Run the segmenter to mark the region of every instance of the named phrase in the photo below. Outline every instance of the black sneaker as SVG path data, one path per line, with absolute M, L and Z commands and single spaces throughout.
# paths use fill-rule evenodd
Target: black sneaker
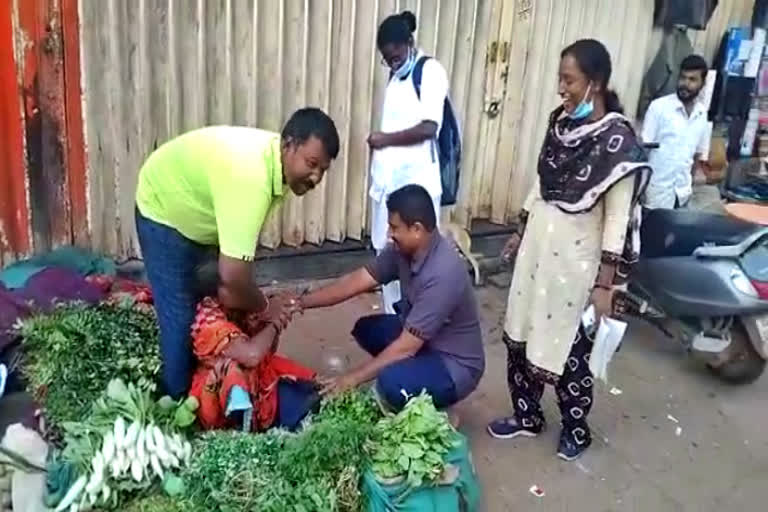
M 577 459 L 588 449 L 591 444 L 591 436 L 581 428 L 577 428 L 572 431 L 564 431 L 561 433 L 557 456 L 566 461 L 572 461 Z
M 541 432 L 541 428 L 536 429 L 524 427 L 519 424 L 515 417 L 511 416 L 495 420 L 488 424 L 487 429 L 488 433 L 493 437 L 499 439 L 510 439 L 521 436 L 526 437 L 535 437 Z

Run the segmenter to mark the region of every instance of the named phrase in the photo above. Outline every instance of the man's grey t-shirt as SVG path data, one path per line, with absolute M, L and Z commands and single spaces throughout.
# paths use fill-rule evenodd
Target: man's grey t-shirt
M 425 342 L 425 348 L 436 352 L 442 357 L 454 383 L 458 399 L 462 399 L 475 389 L 484 371 L 485 359 L 477 307 L 474 291 L 465 265 L 452 242 L 444 238 L 438 233 L 433 233 L 430 245 L 424 253 L 418 255 L 412 260 L 401 254 L 393 243 L 388 245 L 366 269 L 378 283 L 385 284 L 400 279 L 401 293 L 406 305 L 403 313 L 404 329 Z

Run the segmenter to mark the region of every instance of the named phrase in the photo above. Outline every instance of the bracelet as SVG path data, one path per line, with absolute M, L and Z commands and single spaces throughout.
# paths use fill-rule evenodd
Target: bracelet
M 596 289 L 600 289 L 608 291 L 612 291 L 613 289 L 613 287 L 608 285 L 605 285 L 599 282 L 594 285 L 595 290 Z

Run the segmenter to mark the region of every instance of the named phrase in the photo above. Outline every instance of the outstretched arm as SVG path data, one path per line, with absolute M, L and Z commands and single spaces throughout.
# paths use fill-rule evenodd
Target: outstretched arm
M 362 293 L 369 291 L 375 288 L 378 284 L 366 268 L 360 268 L 334 281 L 328 285 L 320 288 L 300 298 L 300 304 L 302 309 L 311 309 L 332 306 L 343 302 Z

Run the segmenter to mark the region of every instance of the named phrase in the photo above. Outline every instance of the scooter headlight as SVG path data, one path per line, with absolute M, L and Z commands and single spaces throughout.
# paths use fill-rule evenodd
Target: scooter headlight
M 751 297 L 758 298 L 759 294 L 745 273 L 740 269 L 733 269 L 730 274 L 731 282 L 738 291 Z

